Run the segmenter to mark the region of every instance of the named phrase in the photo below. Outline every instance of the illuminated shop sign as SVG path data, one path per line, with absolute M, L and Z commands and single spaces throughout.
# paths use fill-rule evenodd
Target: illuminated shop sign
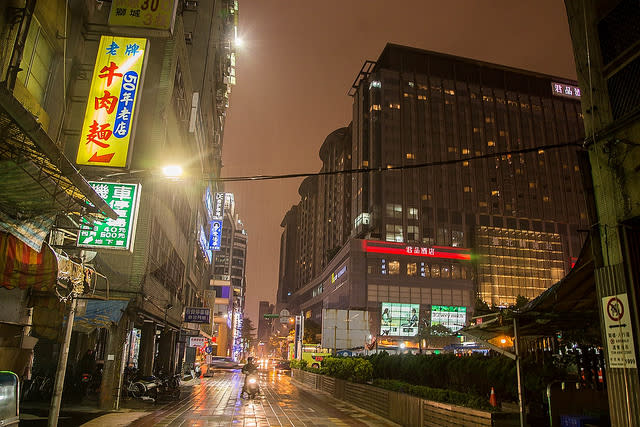
M 109 25 L 118 26 L 136 27 L 163 30 L 171 30 L 178 0 L 112 0 L 109 18 Z
M 133 184 L 88 181 L 96 192 L 118 215 L 117 219 L 107 219 L 103 221 L 95 221 L 92 226 L 86 222 L 82 225 L 77 241 L 77 246 L 96 248 L 123 249 L 122 250 L 132 249 L 132 241 L 134 234 L 139 202 L 140 184 Z
M 219 192 L 215 194 L 214 203 L 214 208 L 213 217 L 216 219 L 223 219 L 224 215 L 225 193 Z
M 365 240 L 363 243 L 363 248 L 365 252 L 372 253 L 390 254 L 416 256 L 435 258 L 466 260 L 471 260 L 471 253 L 469 249 L 453 247 L 437 246 L 431 246 L 427 247 L 419 246 L 414 246 L 403 244 L 395 244 L 392 242 L 370 241 Z
M 346 272 L 347 268 L 347 266 L 345 265 L 336 273 L 332 273 L 331 279 L 331 283 L 333 283 L 338 279 Z
M 194 307 L 185 307 L 184 318 L 184 322 L 193 323 L 210 324 L 210 316 L 211 310 L 210 308 Z
M 80 165 L 90 165 L 108 167 L 126 167 L 138 96 L 142 80 L 147 40 L 142 38 L 102 36 L 94 69 L 84 118 L 76 161 Z
M 579 87 L 571 85 L 556 82 L 552 82 L 551 84 L 553 96 L 557 96 L 570 98 L 577 99 L 581 99 L 581 90 Z
M 466 307 L 450 306 L 432 305 L 431 318 L 431 325 L 442 325 L 455 332 L 463 328 L 466 323 Z
M 209 249 L 215 251 L 219 251 L 221 248 L 221 238 L 223 225 L 223 221 L 221 219 L 217 219 L 210 222 L 210 230 L 209 245 Z
M 382 303 L 381 308 L 381 318 L 380 335 L 385 336 L 406 336 L 410 337 L 418 335 L 419 313 L 419 304 Z

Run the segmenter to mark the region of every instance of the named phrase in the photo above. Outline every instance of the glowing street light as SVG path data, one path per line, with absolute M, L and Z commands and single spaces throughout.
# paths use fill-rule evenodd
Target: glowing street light
M 177 165 L 168 165 L 162 168 L 162 170 L 164 175 L 169 178 L 180 178 L 183 174 L 183 170 L 181 166 Z

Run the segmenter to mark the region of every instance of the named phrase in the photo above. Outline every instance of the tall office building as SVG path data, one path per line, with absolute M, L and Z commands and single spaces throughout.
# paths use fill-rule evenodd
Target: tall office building
M 512 305 L 520 295 L 532 299 L 564 276 L 578 256 L 583 240 L 579 230 L 588 226 L 578 150 L 583 137 L 579 87 L 569 80 L 413 48 L 388 44 L 376 62 L 367 61 L 361 69 L 350 92 L 354 101 L 350 138 L 351 146 L 345 153 L 354 169 L 369 168 L 372 172 L 351 174 L 350 219 L 350 244 L 345 235 L 340 252 L 325 264 L 306 266 L 320 255 L 307 244 L 285 251 L 281 266 L 296 260 L 294 290 L 288 301 L 292 308 L 310 311 L 313 317 L 320 316 L 320 308 L 366 308 L 379 317 L 382 303 L 420 304 L 421 317 L 433 318 L 440 306 L 460 307 L 470 312 L 476 295 L 489 304 Z M 322 218 L 323 212 L 339 210 L 323 203 L 310 177 L 301 185 L 296 228 L 299 242 L 311 241 L 326 224 L 314 222 L 309 218 Z M 285 217 L 285 232 L 292 231 Z

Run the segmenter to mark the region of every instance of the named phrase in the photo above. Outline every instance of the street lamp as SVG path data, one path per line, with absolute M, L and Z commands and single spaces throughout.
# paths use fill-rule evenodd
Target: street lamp
M 175 179 L 181 178 L 183 174 L 183 170 L 181 166 L 177 165 L 166 165 L 168 166 L 163 167 L 162 171 L 164 175 L 168 178 Z

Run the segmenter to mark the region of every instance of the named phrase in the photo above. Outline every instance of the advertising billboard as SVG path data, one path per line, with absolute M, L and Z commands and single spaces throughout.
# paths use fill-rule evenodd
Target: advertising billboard
M 322 348 L 341 349 L 350 349 L 364 346 L 367 341 L 370 334 L 369 325 L 369 312 L 365 310 L 354 310 L 322 309 L 322 337 L 321 344 Z
M 89 165 L 107 167 L 126 167 L 137 102 L 142 80 L 144 62 L 147 45 L 147 39 L 141 38 L 102 36 L 92 77 L 87 105 L 83 122 L 76 161 L 80 165 Z
M 112 0 L 109 18 L 109 25 L 135 27 L 170 31 L 172 27 L 178 1 L 176 0 Z
M 216 219 L 211 221 L 210 226 L 209 249 L 213 251 L 219 251 L 221 248 L 221 239 L 223 224 L 223 220 L 219 219 Z
M 77 246 L 95 248 L 126 249 L 132 249 L 131 243 L 134 235 L 139 201 L 140 185 L 134 184 L 88 181 L 97 194 L 119 215 L 116 220 L 97 221 L 92 225 L 86 222 L 81 227 L 77 241 Z
M 210 319 L 211 309 L 204 307 L 185 307 L 184 316 L 184 322 L 192 323 L 209 324 L 211 323 Z
M 432 305 L 431 318 L 431 324 L 432 326 L 440 324 L 455 332 L 463 328 L 466 323 L 466 307 L 450 306 Z
M 381 312 L 381 317 L 380 336 L 403 336 L 410 337 L 418 335 L 419 318 L 420 308 L 419 304 L 385 303 L 382 303 Z

